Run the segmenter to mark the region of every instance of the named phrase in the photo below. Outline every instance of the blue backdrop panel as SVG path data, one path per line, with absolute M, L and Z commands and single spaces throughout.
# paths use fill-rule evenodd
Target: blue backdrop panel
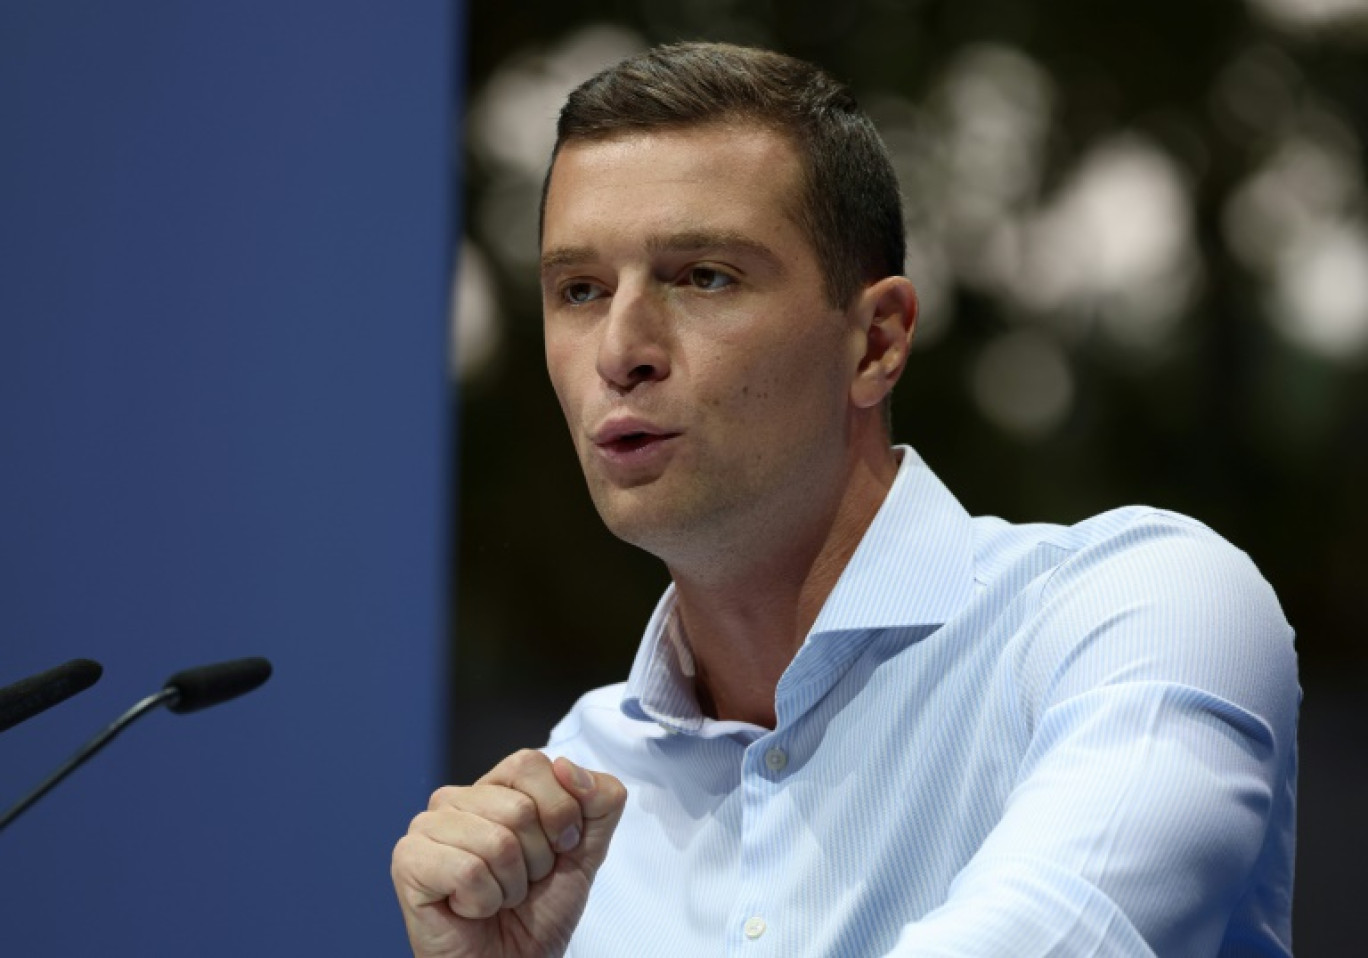
M 19 956 L 381 955 L 403 952 L 402 924 L 387 881 L 390 848 L 437 782 L 440 758 L 446 467 L 444 304 L 449 264 L 449 172 L 457 8 L 446 2 L 30 2 L 0 4 L 0 685 L 77 655 L 104 661 L 106 679 L 81 697 L 0 736 L 0 807 L 8 805 L 111 718 L 185 666 L 251 654 L 270 656 L 277 674 L 260 692 L 198 715 L 152 714 L 0 836 L 0 954 Z

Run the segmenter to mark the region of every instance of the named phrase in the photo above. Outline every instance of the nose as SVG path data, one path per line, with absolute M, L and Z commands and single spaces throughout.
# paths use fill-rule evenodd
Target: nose
M 597 359 L 597 367 L 600 377 L 613 388 L 622 392 L 628 392 L 644 383 L 664 380 L 670 373 L 669 328 L 664 305 L 646 289 L 632 288 L 624 284 L 614 293 L 599 345 Z

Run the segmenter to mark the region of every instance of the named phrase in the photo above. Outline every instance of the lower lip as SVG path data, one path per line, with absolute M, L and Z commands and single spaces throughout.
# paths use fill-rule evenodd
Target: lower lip
M 660 464 L 673 449 L 677 434 L 645 437 L 632 440 L 621 440 L 595 445 L 600 457 L 612 466 L 627 469 L 635 469 Z

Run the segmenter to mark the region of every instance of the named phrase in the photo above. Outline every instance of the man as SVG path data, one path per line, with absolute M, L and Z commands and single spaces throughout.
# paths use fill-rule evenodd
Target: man
M 1297 691 L 1291 633 L 1271 591 L 1246 558 L 1196 522 L 1152 509 L 1122 509 L 1069 528 L 970 518 L 909 448 L 890 447 L 885 402 L 905 367 L 917 300 L 905 277 L 897 184 L 875 131 L 844 89 L 810 66 L 782 56 L 721 45 L 687 44 L 652 50 L 590 80 L 568 98 L 543 199 L 542 278 L 547 363 L 595 504 L 612 532 L 663 560 L 672 574 L 626 683 L 585 695 L 540 752 L 515 753 L 471 787 L 440 790 L 395 849 L 393 876 L 414 951 L 419 956 L 925 955 L 950 956 L 1288 955 Z

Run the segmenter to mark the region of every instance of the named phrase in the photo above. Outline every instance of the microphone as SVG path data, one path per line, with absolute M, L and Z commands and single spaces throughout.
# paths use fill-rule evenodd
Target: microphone
M 204 709 L 247 693 L 262 685 L 272 675 L 272 667 L 268 660 L 258 657 L 233 660 L 187 670 L 175 674 L 166 681 L 164 691 L 175 690 L 177 696 L 166 703 L 169 710 L 180 715 Z
M 258 688 L 271 676 L 272 668 L 268 660 L 257 657 L 233 660 L 183 671 L 171 676 L 160 691 L 141 700 L 78 750 L 74 755 L 31 792 L 0 816 L 0 830 L 4 829 L 18 816 L 77 768 L 102 749 L 132 722 L 158 707 L 165 706 L 171 711 L 180 714 L 196 711 L 230 700 Z
M 0 732 L 19 724 L 89 688 L 101 677 L 103 670 L 100 664 L 88 659 L 74 659 L 66 663 L 16 682 L 0 690 Z

